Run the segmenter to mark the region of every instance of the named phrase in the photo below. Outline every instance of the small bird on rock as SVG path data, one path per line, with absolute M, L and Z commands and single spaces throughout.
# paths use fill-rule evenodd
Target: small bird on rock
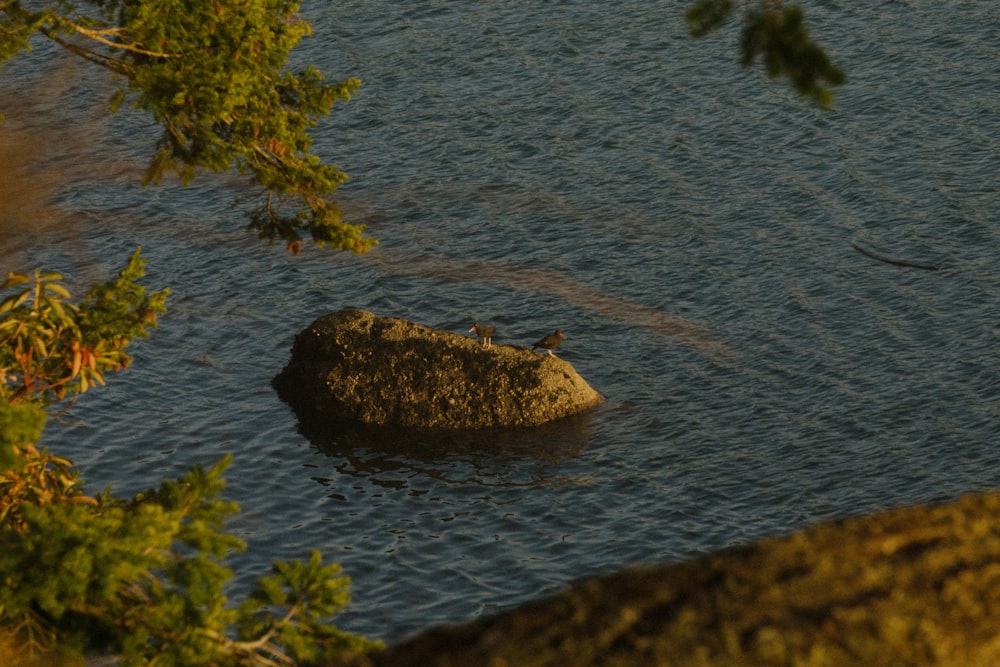
M 559 346 L 566 337 L 561 330 L 557 330 L 552 334 L 546 336 L 537 342 L 532 347 L 533 350 L 537 348 L 542 348 L 547 350 L 550 356 L 556 356 L 552 350 Z
M 485 349 L 490 349 L 492 345 L 492 337 L 495 331 L 495 327 L 483 325 L 477 322 L 469 329 L 469 333 L 475 331 L 477 335 L 482 341 L 482 347 Z

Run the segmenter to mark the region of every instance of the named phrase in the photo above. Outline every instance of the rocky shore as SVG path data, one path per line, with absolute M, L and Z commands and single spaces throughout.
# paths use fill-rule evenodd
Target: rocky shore
M 460 626 L 436 628 L 387 648 L 385 652 L 357 657 L 351 667 L 566 667 L 613 667 L 775 665 L 826 667 L 895 665 L 953 667 L 1000 665 L 1000 493 L 965 497 L 951 504 L 915 507 L 815 526 L 788 536 L 769 539 L 687 562 L 640 568 L 578 582 L 555 596 L 535 601 L 499 615 Z

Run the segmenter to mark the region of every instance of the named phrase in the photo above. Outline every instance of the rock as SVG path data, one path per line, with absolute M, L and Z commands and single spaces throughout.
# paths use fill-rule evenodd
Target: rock
M 343 310 L 318 319 L 295 338 L 290 362 L 272 382 L 282 399 L 294 406 L 330 418 L 369 424 L 429 429 L 470 429 L 533 426 L 578 413 L 598 404 L 603 398 L 580 377 L 569 362 L 514 346 L 496 345 L 485 351 L 474 338 L 360 310 Z
M 958 667 L 1000 664 L 1000 493 L 966 497 L 948 505 L 915 507 L 815 526 L 786 537 L 769 539 L 680 564 L 646 567 L 582 581 L 555 595 L 483 620 L 456 627 L 436 628 L 374 654 L 355 656 L 352 667 L 464 667 L 469 665 L 533 667 L 794 665 L 820 667 L 851 665 L 890 665 Z

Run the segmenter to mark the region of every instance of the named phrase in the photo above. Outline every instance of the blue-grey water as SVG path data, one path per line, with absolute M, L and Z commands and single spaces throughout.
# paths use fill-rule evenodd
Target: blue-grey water
M 735 28 L 695 43 L 684 35 L 682 2 L 352 1 L 304 4 L 316 31 L 295 57 L 319 65 L 329 78 L 361 77 L 365 86 L 316 130 L 316 150 L 353 176 L 338 194 L 347 219 L 365 224 L 382 244 L 364 257 L 309 248 L 300 258 L 253 238 L 231 200 L 255 193 L 238 176 L 204 176 L 190 187 L 138 185 L 157 132 L 146 117 L 101 114 L 109 83 L 39 43 L 32 53 L 0 70 L 7 153 L 0 269 L 60 269 L 75 286 L 101 279 L 141 244 L 149 261 L 148 286 L 173 288 L 160 328 L 134 347 L 134 367 L 82 399 L 46 432 L 46 444 L 79 463 L 91 489 L 130 494 L 233 452 L 227 495 L 244 509 L 230 526 L 250 547 L 231 561 L 239 572 L 234 597 L 274 559 L 300 558 L 316 547 L 353 577 L 353 601 L 340 626 L 389 641 L 439 623 L 466 621 L 559 589 L 577 578 L 642 562 L 675 561 L 822 521 L 907 504 L 942 501 L 1000 485 L 1000 6 L 977 0 L 808 1 L 811 29 L 850 77 L 831 111 L 820 110 L 737 63 Z M 286 362 L 294 335 L 321 314 L 354 306 L 459 332 L 478 320 L 498 326 L 497 343 L 525 344 L 559 326 L 569 335 L 559 352 L 608 400 L 585 418 L 515 437 L 399 440 L 302 427 L 268 384 Z

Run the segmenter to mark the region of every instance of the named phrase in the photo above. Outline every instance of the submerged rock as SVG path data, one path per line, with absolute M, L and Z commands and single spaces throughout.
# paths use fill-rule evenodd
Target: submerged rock
M 395 318 L 380 317 L 363 310 L 344 310 L 319 318 L 295 338 L 290 362 L 272 382 L 282 399 L 296 407 L 330 418 L 369 424 L 432 429 L 467 429 L 533 426 L 581 412 L 599 403 L 603 398 L 579 376 L 569 362 L 518 347 L 497 344 L 486 350 L 473 338 Z
M 505 665 L 523 667 L 583 667 L 781 665 L 840 667 L 844 665 L 891 665 L 959 667 L 1000 664 L 1000 494 L 993 492 L 934 507 L 921 506 L 815 526 L 787 537 L 769 539 L 680 564 L 646 567 L 581 581 L 557 595 L 532 602 L 502 614 L 460 626 L 436 628 L 377 653 L 355 657 L 351 667 L 465 667 L 469 665 Z

